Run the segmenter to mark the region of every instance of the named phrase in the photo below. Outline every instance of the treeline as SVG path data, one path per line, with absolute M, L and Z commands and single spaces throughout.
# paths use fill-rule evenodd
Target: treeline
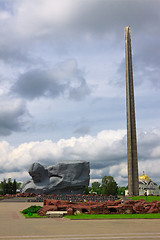
M 0 182 L 0 194 L 4 195 L 7 194 L 16 194 L 18 188 L 19 190 L 20 188 L 21 183 L 18 183 L 15 179 L 13 180 L 10 178 L 7 179 L 9 180 L 5 179 L 4 180 Z
M 104 176 L 102 179 L 102 184 L 98 182 L 93 182 L 91 186 L 92 187 L 88 187 L 88 185 L 85 189 L 84 194 L 89 194 L 89 193 L 93 194 L 95 193 L 99 194 L 112 195 L 125 195 L 125 189 L 126 191 L 127 187 L 122 187 L 118 186 L 118 185 L 112 176 Z
M 125 189 L 126 191 L 127 187 L 122 187 L 118 186 L 118 185 L 112 176 L 104 176 L 102 179 L 102 184 L 99 182 L 93 182 L 90 188 L 88 185 L 85 189 L 84 194 L 92 194 L 97 193 L 99 196 L 99 194 L 112 195 L 125 195 Z M 9 180 L 5 179 L 0 182 L 0 193 L 1 195 L 10 194 L 16 194 L 18 188 L 19 190 L 20 188 L 21 183 L 17 182 L 15 179 L 13 180 L 10 178 L 7 179 Z

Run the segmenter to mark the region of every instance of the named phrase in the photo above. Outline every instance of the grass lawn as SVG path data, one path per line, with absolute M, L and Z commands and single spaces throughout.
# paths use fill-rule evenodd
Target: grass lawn
M 160 213 L 154 213 L 152 214 L 85 214 L 73 215 L 69 216 L 67 215 L 63 217 L 68 218 L 73 220 L 76 219 L 128 219 L 126 218 L 131 219 L 160 219 Z M 33 215 L 23 214 L 25 217 L 26 218 L 46 218 L 46 216 L 40 216 L 36 213 L 31 214 Z
M 26 217 L 24 218 L 46 218 L 46 216 L 40 216 L 36 213 L 31 214 L 33 215 L 24 214 L 21 212 L 23 215 L 24 216 Z
M 160 213 L 154 213 L 150 214 L 83 214 L 67 216 L 67 215 L 63 217 L 65 217 L 71 219 L 100 219 L 127 219 L 125 218 L 132 219 L 130 218 L 135 219 L 146 219 L 144 218 L 149 219 L 160 218 Z
M 147 202 L 150 202 L 155 200 L 160 201 L 160 196 L 135 196 L 130 198 L 129 196 L 128 199 L 136 200 L 143 199 Z

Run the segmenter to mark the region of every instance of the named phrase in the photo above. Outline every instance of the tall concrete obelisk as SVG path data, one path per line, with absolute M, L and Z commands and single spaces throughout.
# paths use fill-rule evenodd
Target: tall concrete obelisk
M 126 26 L 128 27 L 125 27 L 125 50 L 126 70 L 126 94 L 127 114 L 127 145 L 128 165 L 128 194 L 132 196 L 137 195 L 139 195 L 138 171 L 137 147 L 136 128 L 135 114 L 134 93 L 133 77 L 132 62 L 132 58 L 131 39 L 130 26 Z

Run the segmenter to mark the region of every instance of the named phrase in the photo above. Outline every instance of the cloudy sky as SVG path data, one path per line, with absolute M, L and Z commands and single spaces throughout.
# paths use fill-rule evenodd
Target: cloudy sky
M 15 178 L 19 181 L 23 181 L 29 178 L 27 171 L 32 162 L 38 162 L 42 164 L 55 164 L 62 160 L 85 160 L 90 161 L 91 171 L 91 182 L 96 180 L 100 181 L 103 176 L 112 175 L 120 186 L 127 185 L 126 122 L 124 38 L 124 27 L 131 25 L 134 76 L 139 168 L 140 176 L 143 170 L 156 182 L 160 185 L 160 52 L 160 0 L 60 0 L 0 0 L 0 95 L 0 180 L 10 177 Z

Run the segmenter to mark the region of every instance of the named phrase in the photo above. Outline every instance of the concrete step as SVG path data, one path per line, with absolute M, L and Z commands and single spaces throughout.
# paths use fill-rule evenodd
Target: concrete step
M 47 211 L 46 216 L 50 218 L 61 218 L 68 213 L 66 212 L 68 211 Z

